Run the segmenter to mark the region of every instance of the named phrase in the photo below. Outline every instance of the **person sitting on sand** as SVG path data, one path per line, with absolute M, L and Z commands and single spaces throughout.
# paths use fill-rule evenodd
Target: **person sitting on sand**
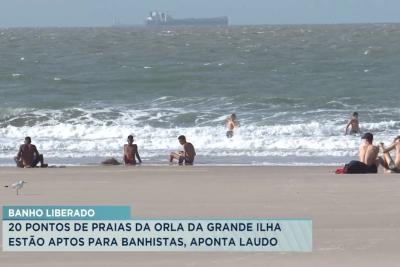
M 176 152 L 172 152 L 170 155 L 170 163 L 172 163 L 174 159 L 178 160 L 179 165 L 185 164 L 186 165 L 193 165 L 196 154 L 194 146 L 190 143 L 186 141 L 186 136 L 182 135 L 178 137 L 179 142 L 183 147 L 183 151 Z
M 359 161 L 365 164 L 365 173 L 377 173 L 378 162 L 377 160 L 379 151 L 379 147 L 373 145 L 373 134 L 369 133 L 365 133 L 362 137 L 363 142 L 360 146 L 359 151 Z
M 348 133 L 349 128 L 351 127 L 350 132 L 351 136 L 352 135 L 359 133 L 360 133 L 360 129 L 359 125 L 358 114 L 357 112 L 354 112 L 352 117 L 349 121 L 346 126 L 346 130 L 345 135 L 349 134 Z
M 132 135 L 129 135 L 127 139 L 128 144 L 125 144 L 124 147 L 124 164 L 127 165 L 136 165 L 136 160 L 135 158 L 136 156 L 140 164 L 142 161 L 138 152 L 138 148 L 136 144 L 133 144 L 134 140 Z
M 400 173 L 400 136 L 397 136 L 389 147 L 385 148 L 384 143 L 380 143 L 380 147 L 382 150 L 383 154 L 383 158 L 379 158 L 381 164 L 385 169 L 386 172 L 391 173 Z M 394 162 L 389 153 L 393 150 L 397 151 L 396 152 L 396 157 Z
M 365 133 L 362 137 L 363 141 L 359 148 L 359 160 L 355 160 L 351 161 L 347 164 L 345 164 L 344 168 L 335 170 L 337 174 L 357 174 L 376 173 L 378 172 L 379 158 L 378 160 L 379 147 L 373 145 L 373 135 L 370 133 Z
M 17 167 L 26 168 L 36 167 L 39 162 L 41 163 L 40 167 L 46 167 L 49 165 L 45 164 L 44 165 L 44 160 L 43 155 L 39 153 L 35 145 L 31 144 L 31 139 L 29 136 L 25 138 L 24 144 L 20 146 L 17 156 L 14 159 L 17 165 Z
M 238 126 L 238 123 L 237 118 L 235 113 L 234 113 L 227 117 L 226 122 L 226 126 L 227 130 L 226 134 L 227 138 L 232 138 L 234 133 L 234 129 Z

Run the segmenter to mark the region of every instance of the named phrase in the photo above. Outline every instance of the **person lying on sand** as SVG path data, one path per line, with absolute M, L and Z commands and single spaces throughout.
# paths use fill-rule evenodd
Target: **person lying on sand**
M 36 167 L 39 162 L 41 163 L 40 167 L 48 167 L 48 165 L 44 164 L 44 160 L 43 155 L 39 153 L 35 145 L 31 144 L 31 139 L 29 136 L 25 138 L 24 144 L 20 146 L 17 156 L 14 159 L 17 165 L 17 167 L 26 168 Z
M 352 135 L 359 133 L 360 133 L 360 129 L 359 125 L 358 114 L 357 112 L 354 112 L 352 117 L 347 124 L 346 127 L 345 135 L 349 134 L 348 133 L 349 128 L 351 127 L 350 132 L 351 136 Z
M 238 126 L 238 123 L 237 118 L 235 113 L 234 113 L 227 117 L 226 122 L 226 126 L 227 130 L 226 134 L 227 138 L 232 138 L 234 133 L 234 129 Z
M 186 137 L 182 135 L 178 137 L 179 142 L 183 147 L 183 151 L 176 152 L 172 152 L 170 155 L 170 163 L 172 163 L 174 159 L 178 160 L 179 165 L 185 164 L 186 165 L 193 165 L 194 159 L 196 155 L 195 149 L 193 145 L 190 143 L 186 141 Z
M 400 136 L 397 136 L 389 147 L 385 148 L 384 143 L 380 143 L 380 149 L 381 147 L 384 156 L 379 158 L 381 164 L 385 169 L 386 172 L 391 173 L 400 173 Z M 391 159 L 390 153 L 394 149 L 396 153 L 396 157 L 394 162 L 392 158 Z
M 125 144 L 124 147 L 124 164 L 127 165 L 137 165 L 135 157 L 138 159 L 139 163 L 142 163 L 142 161 L 138 152 L 138 148 L 136 144 L 133 144 L 134 140 L 132 135 L 129 135 L 127 139 L 128 144 Z

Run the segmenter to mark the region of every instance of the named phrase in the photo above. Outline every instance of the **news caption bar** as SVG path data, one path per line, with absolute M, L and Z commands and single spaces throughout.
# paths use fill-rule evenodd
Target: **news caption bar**
M 131 208 L 127 206 L 3 206 L 3 232 L 2 251 L 17 252 L 105 252 L 138 251 L 161 252 L 229 251 L 236 252 L 242 251 L 279 252 L 312 252 L 312 221 L 308 219 L 136 219 L 131 217 Z

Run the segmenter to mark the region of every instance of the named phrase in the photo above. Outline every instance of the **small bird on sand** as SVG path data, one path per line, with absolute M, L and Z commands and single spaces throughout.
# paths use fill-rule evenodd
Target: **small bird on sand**
M 22 180 L 19 181 L 14 183 L 10 185 L 6 185 L 5 187 L 7 188 L 12 187 L 10 188 L 16 189 L 16 195 L 19 195 L 19 191 L 22 189 L 24 184 L 26 183 L 28 183 Z

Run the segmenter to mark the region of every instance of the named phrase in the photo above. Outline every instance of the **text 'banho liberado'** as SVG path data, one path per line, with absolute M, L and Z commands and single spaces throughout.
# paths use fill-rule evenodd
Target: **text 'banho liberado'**
M 47 208 L 43 209 L 33 208 L 31 209 L 28 208 L 24 209 L 8 209 L 8 217 L 17 219 L 26 217 L 33 218 L 90 218 L 94 218 L 96 214 L 95 209 L 88 209 L 80 208 L 82 209 L 64 208 Z

